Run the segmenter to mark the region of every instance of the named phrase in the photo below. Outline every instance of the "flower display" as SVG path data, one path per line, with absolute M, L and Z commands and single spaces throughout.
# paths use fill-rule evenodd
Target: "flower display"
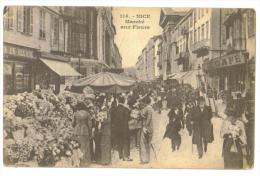
M 39 166 L 54 166 L 60 161 L 62 157 L 72 158 L 74 149 L 80 150 L 79 148 L 80 144 L 76 142 L 71 143 L 73 136 L 73 129 L 72 125 L 74 118 L 74 113 L 71 106 L 67 106 L 67 100 L 70 96 L 71 102 L 69 103 L 76 105 L 78 100 L 74 94 L 67 92 L 57 95 L 47 90 L 38 90 L 31 93 L 26 92 L 21 94 L 9 96 L 10 95 L 4 96 L 4 103 L 3 110 L 5 139 L 4 137 L 4 154 L 7 159 L 6 164 L 13 164 L 35 160 Z M 79 151 L 75 152 L 76 153 L 80 153 Z

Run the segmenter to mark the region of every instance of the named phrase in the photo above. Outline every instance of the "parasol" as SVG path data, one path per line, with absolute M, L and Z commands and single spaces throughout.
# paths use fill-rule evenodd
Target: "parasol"
M 91 87 L 95 92 L 112 93 L 121 93 L 129 91 L 131 89 L 135 82 L 132 78 L 118 74 L 114 73 L 106 72 L 103 72 L 83 78 L 77 80 L 72 83 L 71 91 L 75 92 L 79 92 L 82 93 L 83 89 L 87 86 Z

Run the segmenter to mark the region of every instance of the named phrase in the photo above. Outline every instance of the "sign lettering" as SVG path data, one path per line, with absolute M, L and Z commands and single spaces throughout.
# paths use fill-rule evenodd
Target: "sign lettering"
M 234 65 L 246 63 L 245 62 L 246 59 L 244 54 L 240 53 L 234 53 L 236 54 L 232 54 L 216 58 L 207 62 L 208 63 L 203 64 L 204 69 L 206 70 L 215 69 L 223 67 L 231 66 Z
M 10 55 L 12 55 L 20 57 L 35 58 L 34 53 L 34 51 L 29 49 L 17 47 L 14 46 L 4 45 L 4 53 Z

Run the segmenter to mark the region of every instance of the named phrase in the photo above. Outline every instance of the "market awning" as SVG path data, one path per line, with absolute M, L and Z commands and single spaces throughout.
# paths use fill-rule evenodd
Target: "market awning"
M 168 75 L 168 79 L 172 79 L 177 73 L 173 73 L 173 74 Z
M 190 84 L 193 88 L 197 88 L 198 86 L 197 74 L 197 70 L 190 70 L 192 71 L 188 71 L 187 74 L 185 74 L 182 78 L 183 83 L 188 84 Z
M 68 77 L 71 76 L 81 76 L 81 74 L 77 72 L 74 68 L 71 67 L 68 63 L 54 60 L 45 59 L 41 58 L 40 60 L 48 67 L 53 71 L 59 75 L 60 76 Z
M 186 74 L 188 73 L 186 72 L 179 72 L 181 73 L 176 73 L 175 75 L 168 79 L 174 79 L 179 80 Z

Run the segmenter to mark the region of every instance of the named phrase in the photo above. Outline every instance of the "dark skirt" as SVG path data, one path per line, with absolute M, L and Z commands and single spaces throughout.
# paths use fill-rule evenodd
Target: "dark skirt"
M 239 140 L 236 140 L 235 142 L 237 150 L 236 152 L 232 151 L 231 152 L 232 145 L 234 145 L 233 139 L 231 138 L 226 137 L 224 138 L 223 147 L 223 152 L 224 164 L 224 168 L 227 169 L 242 169 L 243 167 L 243 155 L 240 143 L 239 144 Z
M 81 148 L 80 148 L 83 154 L 83 159 L 81 161 L 80 166 L 83 167 L 89 166 L 91 163 L 91 155 L 90 144 L 90 140 L 89 136 L 85 135 L 77 135 L 77 137 L 81 145 Z
M 100 163 L 103 165 L 107 165 L 111 163 L 111 136 L 109 135 L 101 135 L 100 144 L 100 153 L 101 151 L 100 158 Z

